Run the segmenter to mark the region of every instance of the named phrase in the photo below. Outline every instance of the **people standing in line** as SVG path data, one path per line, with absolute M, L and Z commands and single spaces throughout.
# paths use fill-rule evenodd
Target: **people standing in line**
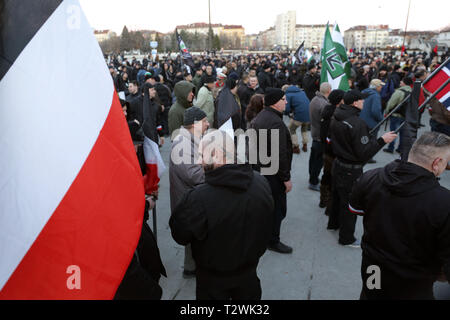
M 205 183 L 197 186 L 191 191 L 185 194 L 171 214 L 169 224 L 174 241 L 182 245 L 192 244 L 193 257 L 196 264 L 196 300 L 260 300 L 262 292 L 260 281 L 257 275 L 257 268 L 260 258 L 266 250 L 271 236 L 272 219 L 274 205 L 269 184 L 259 173 L 253 171 L 251 165 L 235 164 L 234 159 L 235 150 L 233 140 L 224 132 L 217 130 L 204 136 L 199 147 L 205 175 Z
M 278 163 L 277 173 L 264 175 L 270 184 L 273 199 L 275 204 L 273 213 L 272 236 L 268 249 L 279 253 L 288 254 L 293 252 L 292 248 L 280 241 L 280 232 L 282 220 L 286 217 L 287 209 L 287 195 L 292 189 L 291 173 L 292 151 L 292 145 L 291 136 L 288 129 L 283 121 L 283 116 L 286 106 L 286 100 L 285 93 L 281 89 L 267 88 L 264 98 L 264 102 L 265 108 L 253 119 L 251 127 L 257 131 L 257 136 L 262 137 L 261 130 L 268 130 L 267 135 L 267 140 L 263 142 L 259 140 L 258 147 L 265 143 L 265 145 L 270 152 L 272 157 L 277 157 Z M 271 134 L 278 134 L 278 140 L 276 141 L 278 149 L 278 154 L 273 154 L 272 149 L 271 140 Z M 270 167 L 273 163 L 262 163 L 259 158 L 257 167 L 258 169 Z
M 362 256 L 361 273 L 363 286 L 360 299 L 376 300 L 381 299 L 433 299 L 433 285 L 436 280 L 450 283 L 450 191 L 439 184 L 438 178 L 444 171 L 450 161 L 450 136 L 435 132 L 425 132 L 415 142 L 409 154 L 407 162 L 398 160 L 383 167 L 366 172 L 354 185 L 350 199 L 348 211 L 363 217 L 364 233 L 362 239 Z M 369 271 L 370 265 L 379 267 L 379 280 L 378 287 L 368 287 Z
M 359 116 L 363 106 L 364 100 L 367 96 L 354 89 L 345 93 L 344 98 L 344 104 L 336 109 L 330 124 L 331 145 L 336 156 L 333 165 L 333 183 L 334 195 L 338 195 L 339 199 L 339 216 L 329 215 L 329 226 L 339 227 L 339 244 L 354 247 L 359 247 L 361 242 L 354 237 L 356 220 L 356 216 L 348 214 L 348 203 L 349 197 L 353 184 L 361 175 L 364 164 L 369 160 L 386 144 L 394 140 L 397 135 L 392 132 L 385 133 L 381 138 L 377 138 L 369 134 L 369 130 L 366 124 Z M 335 225 L 335 220 L 339 220 L 339 226 Z
M 285 113 L 290 115 L 291 118 L 288 126 L 293 146 L 293 153 L 300 154 L 300 149 L 298 137 L 296 132 L 299 127 L 301 128 L 302 142 L 302 151 L 307 153 L 307 146 L 309 142 L 308 132 L 308 128 L 310 124 L 309 105 L 310 101 L 303 90 L 294 85 L 289 86 L 285 85 L 283 88 L 286 94 L 286 99 L 287 103 Z
M 309 162 L 309 189 L 316 191 L 320 191 L 319 178 L 320 173 L 323 166 L 323 148 L 320 137 L 321 114 L 325 106 L 329 104 L 328 97 L 331 92 L 331 84 L 325 82 L 320 85 L 320 91 L 316 92 L 316 96 L 311 101 L 309 106 L 311 129 L 312 144 Z
M 204 171 L 198 157 L 198 147 L 202 136 L 208 128 L 209 124 L 206 113 L 197 107 L 191 107 L 185 110 L 183 126 L 179 130 L 178 134 L 173 141 L 172 146 L 169 167 L 170 197 L 170 206 L 172 213 L 185 194 L 196 186 L 204 183 Z M 183 275 L 186 278 L 194 276 L 196 268 L 192 253 L 191 245 L 189 243 L 185 248 L 184 268 Z
M 331 119 L 337 107 L 344 103 L 343 99 L 345 92 L 339 89 L 335 89 L 329 94 L 328 98 L 329 104 L 326 105 L 322 111 L 321 115 L 320 130 L 320 136 L 323 148 L 323 172 L 320 189 L 320 200 L 319 207 L 326 208 L 325 215 L 330 216 L 329 212 L 333 210 L 338 213 L 339 209 L 338 196 L 333 197 L 332 190 L 332 167 L 335 156 L 332 149 L 329 130 Z M 338 225 L 338 220 L 336 224 Z

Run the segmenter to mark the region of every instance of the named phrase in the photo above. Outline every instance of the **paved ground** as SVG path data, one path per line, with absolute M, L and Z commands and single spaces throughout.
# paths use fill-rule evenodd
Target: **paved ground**
M 262 298 L 269 300 L 284 300 L 329 299 L 350 300 L 359 298 L 361 287 L 360 271 L 361 255 L 361 250 L 342 246 L 337 243 L 338 236 L 337 232 L 326 231 L 327 218 L 324 214 L 324 209 L 318 208 L 319 198 L 319 193 L 308 189 L 308 171 L 309 149 L 308 152 L 294 155 L 292 170 L 293 191 L 288 194 L 288 210 L 286 219 L 282 223 L 281 235 L 282 241 L 294 248 L 293 255 L 283 255 L 269 251 L 265 253 L 260 262 L 258 272 L 262 287 Z M 179 245 L 172 239 L 168 223 L 170 215 L 168 172 L 166 171 L 162 177 L 160 191 L 160 198 L 157 203 L 158 243 L 163 261 L 169 277 L 161 279 L 160 283 L 163 289 L 163 300 L 180 299 L 191 300 L 195 299 L 195 279 L 182 279 L 184 252 L 184 247 Z M 378 163 L 366 166 L 365 170 L 383 166 L 398 157 L 381 151 L 374 157 Z M 170 151 L 170 143 L 166 143 L 161 150 L 164 161 L 167 163 Z M 450 189 L 450 172 L 445 172 L 440 183 Z M 362 234 L 362 221 L 359 217 L 356 228 L 356 235 L 359 239 Z M 448 284 L 443 284 L 438 287 L 448 289 Z M 427 115 L 422 121 L 428 123 Z

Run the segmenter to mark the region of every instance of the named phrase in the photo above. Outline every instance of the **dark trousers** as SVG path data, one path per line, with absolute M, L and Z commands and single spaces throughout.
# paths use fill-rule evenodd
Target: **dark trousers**
M 196 277 L 196 299 L 199 300 L 260 300 L 262 292 L 260 282 L 255 269 L 235 276 L 228 276 L 212 275 L 206 272 L 204 272 L 198 267 Z
M 433 280 L 425 280 L 407 279 L 401 278 L 396 274 L 372 260 L 363 254 L 361 267 L 362 285 L 362 289 L 360 297 L 361 300 L 391 300 L 395 299 L 402 300 L 429 300 L 434 299 L 433 290 Z M 368 266 L 375 265 L 380 268 L 380 289 L 369 289 L 367 285 L 367 280 L 374 274 L 373 271 L 368 273 Z
M 270 244 L 275 244 L 280 242 L 280 234 L 281 224 L 282 220 L 286 217 L 287 207 L 287 199 L 285 190 L 286 190 L 284 183 L 276 176 L 265 176 L 268 181 L 270 185 L 274 202 L 273 222 L 272 237 Z
M 164 136 L 168 136 L 169 134 L 168 116 L 170 108 L 169 107 L 165 107 L 164 111 L 161 115 L 161 121 L 162 131 Z
M 335 160 L 333 164 L 333 197 L 338 197 L 339 205 L 339 225 L 340 229 L 339 234 L 339 243 L 345 245 L 353 243 L 356 239 L 354 236 L 355 227 L 357 219 L 356 215 L 350 212 L 348 207 L 350 195 L 354 183 L 362 174 L 362 168 L 356 169 L 351 169 L 343 167 Z M 337 217 L 333 217 L 334 221 Z M 332 219 L 331 215 L 329 219 Z
M 339 208 L 338 197 L 333 198 L 332 180 L 333 182 L 332 172 L 332 168 L 335 157 L 325 153 L 323 155 L 323 173 L 321 182 L 320 195 L 320 202 L 326 205 L 326 209 L 325 213 L 330 217 L 338 217 L 339 212 Z M 337 218 L 337 221 L 332 221 L 332 224 L 329 224 L 329 228 L 334 229 L 339 229 L 339 222 Z M 331 210 L 338 214 L 330 214 Z
M 313 140 L 312 144 L 309 162 L 309 173 L 310 177 L 309 179 L 309 183 L 313 185 L 318 185 L 319 183 L 319 178 L 320 172 L 323 166 L 323 147 L 321 141 L 317 141 Z

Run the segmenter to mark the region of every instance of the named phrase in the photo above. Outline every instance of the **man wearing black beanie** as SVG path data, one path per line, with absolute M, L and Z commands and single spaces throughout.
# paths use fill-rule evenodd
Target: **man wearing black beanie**
M 287 199 L 286 194 L 291 191 L 292 187 L 291 177 L 292 145 L 291 137 L 288 129 L 283 121 L 283 115 L 286 105 L 286 100 L 284 92 L 280 89 L 270 88 L 266 88 L 264 100 L 265 107 L 256 117 L 252 122 L 251 127 L 258 131 L 258 140 L 263 136 L 260 130 L 268 130 L 266 144 L 267 150 L 261 152 L 263 155 L 270 154 L 270 163 L 263 163 L 259 157 L 256 169 L 259 169 L 269 182 L 274 200 L 273 224 L 272 239 L 267 249 L 277 252 L 287 254 L 292 253 L 292 248 L 284 244 L 280 240 L 280 234 L 281 222 L 285 218 L 287 209 Z M 277 160 L 273 161 L 274 156 L 278 158 L 279 165 L 274 174 L 264 174 L 262 169 L 271 167 Z M 276 142 L 278 146 L 271 145 L 271 134 L 275 134 L 274 129 L 278 131 L 279 136 Z M 257 147 L 261 148 L 261 141 L 258 141 Z M 260 149 L 257 154 L 260 155 Z M 277 153 L 273 152 L 278 149 Z

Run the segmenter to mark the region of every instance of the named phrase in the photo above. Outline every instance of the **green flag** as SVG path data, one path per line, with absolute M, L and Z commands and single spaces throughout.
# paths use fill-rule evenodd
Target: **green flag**
M 342 49 L 340 45 L 336 45 L 329 30 L 328 23 L 325 32 L 324 41 L 322 49 L 321 58 L 322 65 L 321 76 L 321 83 L 326 82 L 330 83 L 332 89 L 340 89 L 346 91 L 349 89 L 348 79 L 345 68 L 345 63 L 341 57 Z M 346 58 L 345 50 L 344 46 L 344 53 Z
M 351 64 L 348 58 L 346 50 L 344 43 L 344 41 L 337 23 L 336 23 L 334 27 L 333 31 L 331 35 L 336 47 L 337 52 L 341 58 L 341 59 L 344 64 L 344 69 L 349 80 L 351 77 Z

